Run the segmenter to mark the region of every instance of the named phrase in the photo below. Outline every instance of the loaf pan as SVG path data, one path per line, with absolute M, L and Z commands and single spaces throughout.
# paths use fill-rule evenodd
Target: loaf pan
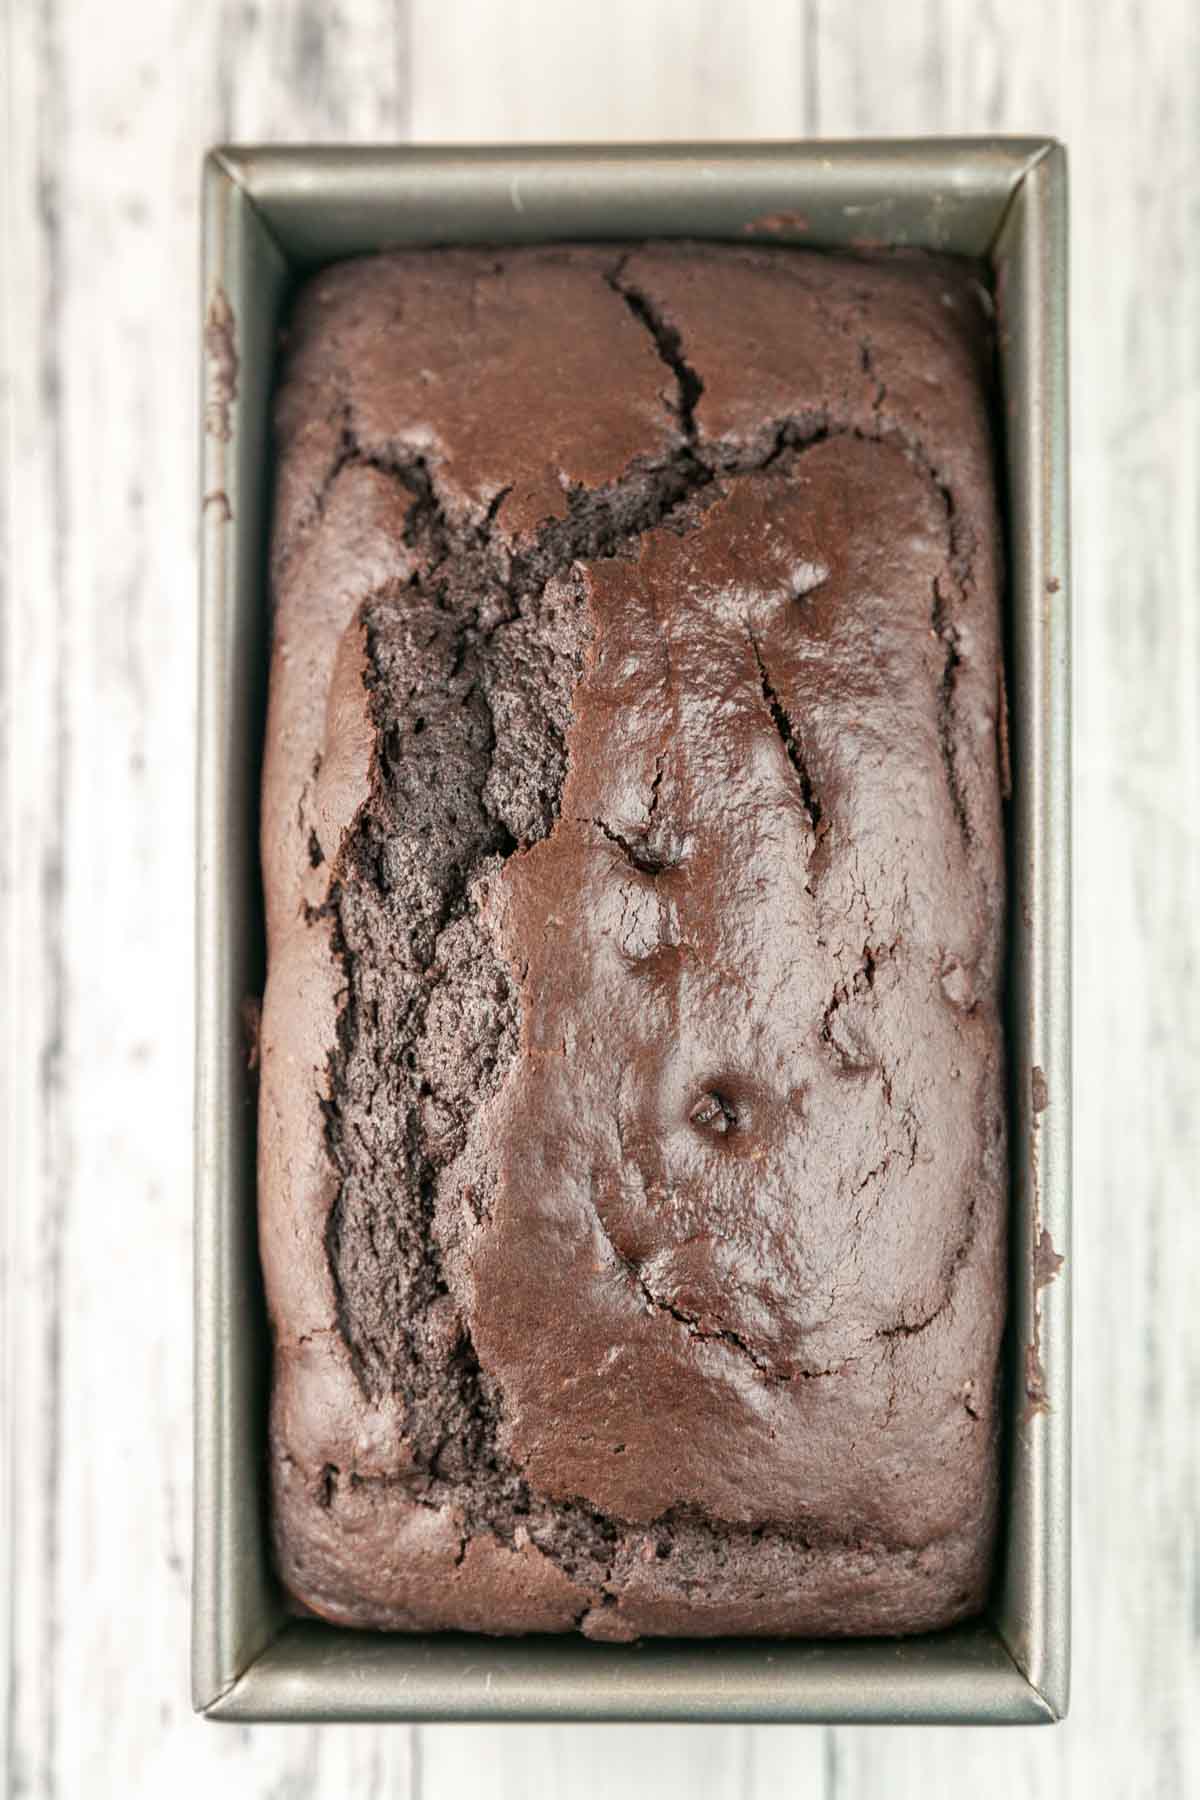
M 561 1720 L 1034 1723 L 1062 1718 L 1067 1704 L 1069 1653 L 1070 1236 L 1070 785 L 1065 152 L 1051 139 L 556 148 L 220 149 L 207 156 L 203 178 L 201 585 L 197 909 L 194 1706 L 216 1720 Z M 268 1338 L 256 1248 L 254 1079 L 246 1057 L 245 1003 L 263 988 L 263 925 L 257 850 L 257 802 L 269 632 L 265 556 L 270 484 L 269 403 L 278 319 L 296 277 L 332 258 L 403 244 L 631 238 L 681 236 L 839 248 L 915 246 L 988 259 L 997 292 L 1009 581 L 1007 643 L 1011 730 L 1009 1026 L 1013 1187 L 1005 1517 L 995 1595 L 983 1618 L 953 1630 L 903 1641 L 657 1641 L 629 1648 L 576 1640 L 361 1634 L 290 1617 L 273 1575 L 264 1515 Z

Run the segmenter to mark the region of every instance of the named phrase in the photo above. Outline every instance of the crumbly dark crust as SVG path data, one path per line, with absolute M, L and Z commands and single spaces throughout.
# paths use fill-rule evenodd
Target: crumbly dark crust
M 277 414 L 280 458 L 272 569 L 276 608 L 262 831 L 270 965 L 262 1022 L 260 1228 L 275 1344 L 271 1455 L 278 1566 L 295 1598 L 336 1622 L 397 1629 L 582 1630 L 594 1637 L 925 1630 L 978 1610 L 989 1578 L 994 1529 L 1006 1159 L 998 993 L 1003 926 L 997 532 L 988 422 L 986 298 L 969 267 L 928 259 L 838 260 L 781 249 L 658 246 L 401 253 L 330 268 L 303 289 L 290 329 Z

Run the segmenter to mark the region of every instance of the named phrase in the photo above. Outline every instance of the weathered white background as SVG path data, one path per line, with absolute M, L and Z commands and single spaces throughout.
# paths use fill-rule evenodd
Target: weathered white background
M 208 1797 L 688 1796 L 695 1800 L 891 1798 L 1200 1795 L 1200 1213 L 1198 1140 L 1200 854 L 1200 10 L 1193 0 L 338 0 L 3 0 L 7 152 L 3 191 L 3 695 L 6 1083 L 0 1501 L 0 1633 L 9 1668 L 0 1696 L 0 1763 L 10 1796 Z M 198 173 L 202 148 L 216 140 L 518 139 L 968 132 L 1056 131 L 1072 154 L 1078 768 L 1077 1640 L 1074 1711 L 1064 1727 L 1031 1731 L 632 1728 L 234 1729 L 193 1720 L 186 1690 L 190 1445 L 190 1132 Z

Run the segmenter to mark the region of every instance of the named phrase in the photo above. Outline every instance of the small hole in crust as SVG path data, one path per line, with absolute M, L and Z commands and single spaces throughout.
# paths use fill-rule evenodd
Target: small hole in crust
M 731 1100 L 714 1090 L 703 1093 L 692 1107 L 689 1114 L 690 1122 L 699 1129 L 723 1137 L 738 1125 L 738 1116 Z
M 643 873 L 653 876 L 659 876 L 672 865 L 665 857 L 655 852 L 643 841 L 629 839 L 628 858 L 633 867 Z

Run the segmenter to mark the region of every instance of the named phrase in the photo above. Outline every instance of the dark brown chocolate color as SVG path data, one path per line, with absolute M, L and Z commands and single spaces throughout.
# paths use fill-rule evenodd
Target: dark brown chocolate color
M 278 408 L 280 460 L 273 551 L 275 622 L 262 820 L 270 967 L 262 1023 L 260 1235 L 275 1342 L 271 1456 L 277 1560 L 290 1593 L 331 1621 L 388 1628 L 652 1634 L 912 1632 L 977 1611 L 989 1580 L 997 1501 L 997 1357 L 1003 1310 L 1005 1122 L 998 994 L 1002 932 L 997 525 L 986 393 L 989 337 L 984 294 L 968 267 L 925 259 L 837 259 L 777 248 L 657 246 L 400 253 L 329 268 L 304 287 L 290 324 Z

